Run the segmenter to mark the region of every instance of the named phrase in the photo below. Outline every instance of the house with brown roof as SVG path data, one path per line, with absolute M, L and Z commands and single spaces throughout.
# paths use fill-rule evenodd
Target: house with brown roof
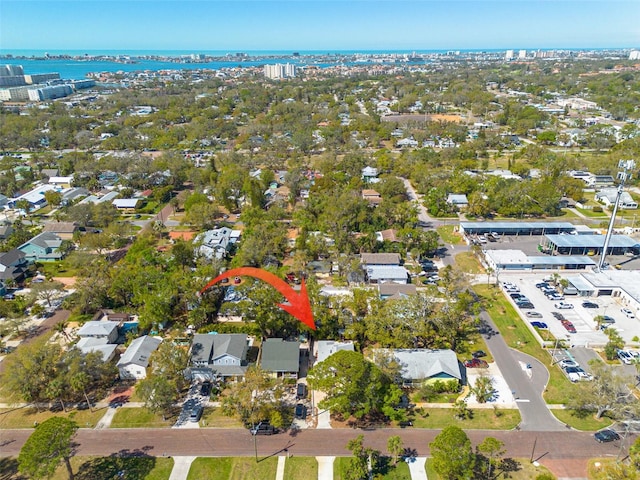
M 46 222 L 43 231 L 53 233 L 55 234 L 63 240 L 72 240 L 75 232 L 78 231 L 78 225 L 74 222 Z
M 362 198 L 367 201 L 370 205 L 376 206 L 380 204 L 382 202 L 382 198 L 380 194 L 376 191 L 372 189 L 363 189 L 361 193 L 362 194 Z

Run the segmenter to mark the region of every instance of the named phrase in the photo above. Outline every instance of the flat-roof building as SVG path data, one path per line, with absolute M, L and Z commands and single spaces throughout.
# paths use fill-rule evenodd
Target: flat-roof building
M 542 245 L 543 251 L 554 255 L 558 254 L 563 255 L 597 255 L 601 254 L 604 246 L 605 235 L 545 235 Z M 625 235 L 612 235 L 610 241 L 607 254 L 614 255 L 623 255 L 629 253 L 640 254 L 640 244 L 637 240 Z
M 575 226 L 568 222 L 507 222 L 488 221 L 484 222 L 460 222 L 460 232 L 466 234 L 485 234 L 493 232 L 505 235 L 538 235 L 564 233 L 570 233 L 575 230 Z

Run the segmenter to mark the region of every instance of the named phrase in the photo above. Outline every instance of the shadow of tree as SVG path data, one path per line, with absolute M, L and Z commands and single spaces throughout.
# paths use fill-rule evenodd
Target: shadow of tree
M 2 457 L 4 458 L 0 458 L 0 480 L 22 480 L 27 478 L 18 473 L 18 462 L 16 458 Z
M 141 449 L 131 450 L 122 450 L 108 457 L 96 458 L 82 464 L 79 470 L 75 476 L 75 480 L 93 480 L 97 479 L 106 480 L 116 480 L 125 478 L 128 480 L 142 480 L 147 477 L 156 465 L 156 458 L 147 454 L 151 447 L 142 447 Z

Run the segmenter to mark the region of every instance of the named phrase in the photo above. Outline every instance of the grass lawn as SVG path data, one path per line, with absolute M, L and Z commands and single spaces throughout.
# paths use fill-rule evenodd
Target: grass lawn
M 552 409 L 551 412 L 562 422 L 566 424 L 570 424 L 573 428 L 584 431 L 596 431 L 609 426 L 614 422 L 610 418 L 603 417 L 597 420 L 592 413 L 588 413 L 586 416 L 582 417 L 578 415 L 573 410 L 560 410 Z
M 178 409 L 172 417 L 167 417 L 167 420 L 163 420 L 161 415 L 155 414 L 143 407 L 139 408 L 120 408 L 116 411 L 111 424 L 111 428 L 163 428 L 172 426 L 175 422 L 176 416 L 180 411 Z
M 594 212 L 593 210 L 589 209 L 585 209 L 576 207 L 576 210 L 582 214 L 586 217 L 596 219 L 605 219 L 610 218 L 603 212 Z
M 454 231 L 457 227 L 454 225 L 446 225 L 435 228 L 436 230 L 445 244 L 453 244 L 455 245 L 463 243 L 463 240 L 460 234 Z
M 106 457 L 72 457 L 71 462 L 75 480 L 86 480 L 123 478 L 135 480 L 161 480 L 169 478 L 175 461 L 170 458 L 158 458 L 144 455 L 133 457 L 118 457 L 114 456 Z M 68 476 L 65 466 L 61 465 L 51 480 L 66 480 Z M 124 477 L 119 477 L 119 473 L 125 471 Z
M 519 470 L 514 472 L 509 472 L 507 477 L 507 474 L 499 474 L 496 478 L 509 478 L 513 480 L 530 480 L 535 479 L 538 475 L 547 474 L 553 475 L 548 469 L 542 465 L 535 467 L 528 458 L 514 458 L 519 464 Z M 438 475 L 433 468 L 433 458 L 427 458 L 426 467 L 427 476 L 429 480 L 444 480 L 444 478 Z
M 93 412 L 89 410 L 71 410 L 67 412 L 52 412 L 49 410 L 41 410 L 39 413 L 35 408 L 29 407 L 10 409 L 0 409 L 0 429 L 29 428 L 33 427 L 35 422 L 40 423 L 54 416 L 62 416 L 73 420 L 82 428 L 93 428 L 107 410 L 105 409 L 98 409 Z
M 264 459 L 257 464 L 253 457 L 235 457 L 205 458 L 201 457 L 194 460 L 189 471 L 188 480 L 199 480 L 203 479 L 212 480 L 272 480 L 276 477 L 277 461 L 277 457 L 272 457 Z
M 508 346 L 515 348 L 536 358 L 545 365 L 549 365 L 551 359 L 549 354 L 538 344 L 529 330 L 513 307 L 509 303 L 499 289 L 492 285 L 481 284 L 473 287 L 477 294 L 486 299 L 485 307 L 496 325 Z M 579 397 L 584 387 L 578 383 L 574 384 L 569 381 L 558 368 L 549 368 L 550 378 L 544 396 L 548 403 L 557 403 L 561 404 L 568 403 L 571 398 Z M 573 426 L 572 422 L 567 423 Z
M 315 457 L 292 457 L 286 460 L 284 474 L 284 478 L 289 480 L 299 480 L 318 479 L 318 463 Z
M 386 464 L 382 466 L 381 470 L 378 475 L 375 476 L 376 479 L 397 480 L 411 480 L 411 477 L 408 465 L 404 462 L 398 462 L 397 466 L 394 467 L 391 463 L 391 459 L 384 457 L 382 459 Z M 342 480 L 346 478 L 345 473 L 349 465 L 350 457 L 336 457 L 334 464 L 334 480 Z
M 484 273 L 484 269 L 480 265 L 476 257 L 473 252 L 468 251 L 460 253 L 455 256 L 455 263 L 462 271 L 466 273 L 477 274 Z
M 472 353 L 476 351 L 480 350 L 484 351 L 487 355 L 482 358 L 488 362 L 494 362 L 493 358 L 488 348 L 487 347 L 483 337 L 481 335 L 477 335 L 459 346 L 458 353 L 461 357 L 470 358 Z
M 458 420 L 454 418 L 455 413 L 455 409 L 451 408 L 435 408 L 433 409 L 424 409 L 426 417 L 416 414 L 412 420 L 415 428 L 420 428 L 439 429 L 454 424 L 464 429 L 486 429 L 507 430 L 512 429 L 521 422 L 521 418 L 518 409 L 497 409 L 498 415 L 494 409 L 471 409 L 473 413 L 473 418 L 464 420 Z
M 243 428 L 242 422 L 235 418 L 223 415 L 220 408 L 205 408 L 200 424 L 202 427 L 223 428 Z
M 46 262 L 38 264 L 38 271 L 47 277 L 73 277 L 78 275 L 83 266 L 88 265 L 92 259 L 96 257 L 96 255 L 81 251 L 71 251 L 63 260 L 56 262 Z

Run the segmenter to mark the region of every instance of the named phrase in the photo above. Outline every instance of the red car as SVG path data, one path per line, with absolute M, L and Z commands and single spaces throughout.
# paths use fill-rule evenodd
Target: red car
M 577 331 L 572 323 L 573 322 L 571 322 L 567 320 L 562 320 L 561 322 L 564 327 L 568 332 L 572 333 L 576 333 Z
M 479 358 L 475 358 L 468 360 L 464 361 L 464 366 L 467 368 L 488 368 L 488 364 L 486 361 Z

